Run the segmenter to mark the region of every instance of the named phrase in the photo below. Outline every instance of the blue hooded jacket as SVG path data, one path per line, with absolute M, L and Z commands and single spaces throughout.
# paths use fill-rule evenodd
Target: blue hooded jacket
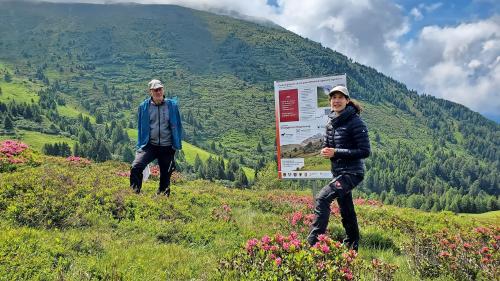
M 173 149 L 178 150 L 182 149 L 182 127 L 180 115 L 176 99 L 164 99 L 167 104 L 169 113 L 169 120 L 170 126 L 172 133 L 172 145 Z M 149 123 L 150 122 L 149 111 L 150 102 L 151 98 L 147 98 L 139 105 L 138 112 L 138 139 L 136 147 L 137 149 L 141 149 L 148 144 L 150 136 Z

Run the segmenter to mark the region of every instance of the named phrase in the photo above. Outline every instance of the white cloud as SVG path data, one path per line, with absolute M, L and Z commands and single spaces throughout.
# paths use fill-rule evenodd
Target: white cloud
M 426 10 L 426 12 L 432 12 L 436 10 L 442 6 L 444 4 L 440 2 L 438 2 L 430 5 L 423 4 L 423 3 L 418 6 L 421 8 Z
M 435 26 L 425 27 L 417 38 L 405 46 L 405 54 L 414 66 L 403 80 L 409 82 L 411 77 L 418 78 L 410 85 L 427 93 L 441 97 L 463 104 L 472 109 L 486 114 L 498 114 L 500 108 L 500 63 L 498 58 L 500 54 L 500 17 L 495 17 L 471 23 L 466 23 L 451 27 L 439 27 Z
M 423 16 L 419 9 L 418 9 L 414 7 L 410 12 L 410 16 L 411 15 L 413 16 L 416 21 L 417 19 L 417 21 L 422 19 L 423 17 Z

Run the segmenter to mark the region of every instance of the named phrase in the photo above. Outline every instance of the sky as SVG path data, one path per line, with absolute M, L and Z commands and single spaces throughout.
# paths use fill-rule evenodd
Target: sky
M 245 15 L 270 20 L 289 30 L 302 36 L 318 42 L 351 58 L 355 61 L 373 67 L 379 71 L 403 83 L 420 94 L 432 95 L 459 103 L 500 123 L 500 0 L 460 0 L 450 1 L 410 0 L 162 0 L 109 0 L 105 3 L 126 2 L 157 4 L 173 4 L 203 10 Z M 102 0 L 51 0 L 51 2 L 73 2 L 102 3 Z

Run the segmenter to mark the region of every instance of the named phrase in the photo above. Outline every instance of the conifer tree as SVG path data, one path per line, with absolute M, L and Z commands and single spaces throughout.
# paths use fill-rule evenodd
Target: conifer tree
M 236 176 L 236 186 L 242 188 L 247 187 L 248 185 L 248 180 L 245 173 L 242 168 L 240 168 L 237 173 Z
M 194 171 L 195 169 L 196 173 L 203 164 L 201 159 L 197 153 L 195 158 L 194 165 Z
M 11 118 L 7 115 L 4 120 L 4 128 L 6 131 L 10 131 L 14 129 L 14 125 Z

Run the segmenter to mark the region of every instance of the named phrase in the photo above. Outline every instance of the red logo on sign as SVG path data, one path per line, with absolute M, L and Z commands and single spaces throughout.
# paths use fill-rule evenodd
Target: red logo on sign
M 283 90 L 279 91 L 279 102 L 280 118 L 280 122 L 288 122 L 299 121 L 298 93 L 298 89 L 291 89 L 287 90 Z

